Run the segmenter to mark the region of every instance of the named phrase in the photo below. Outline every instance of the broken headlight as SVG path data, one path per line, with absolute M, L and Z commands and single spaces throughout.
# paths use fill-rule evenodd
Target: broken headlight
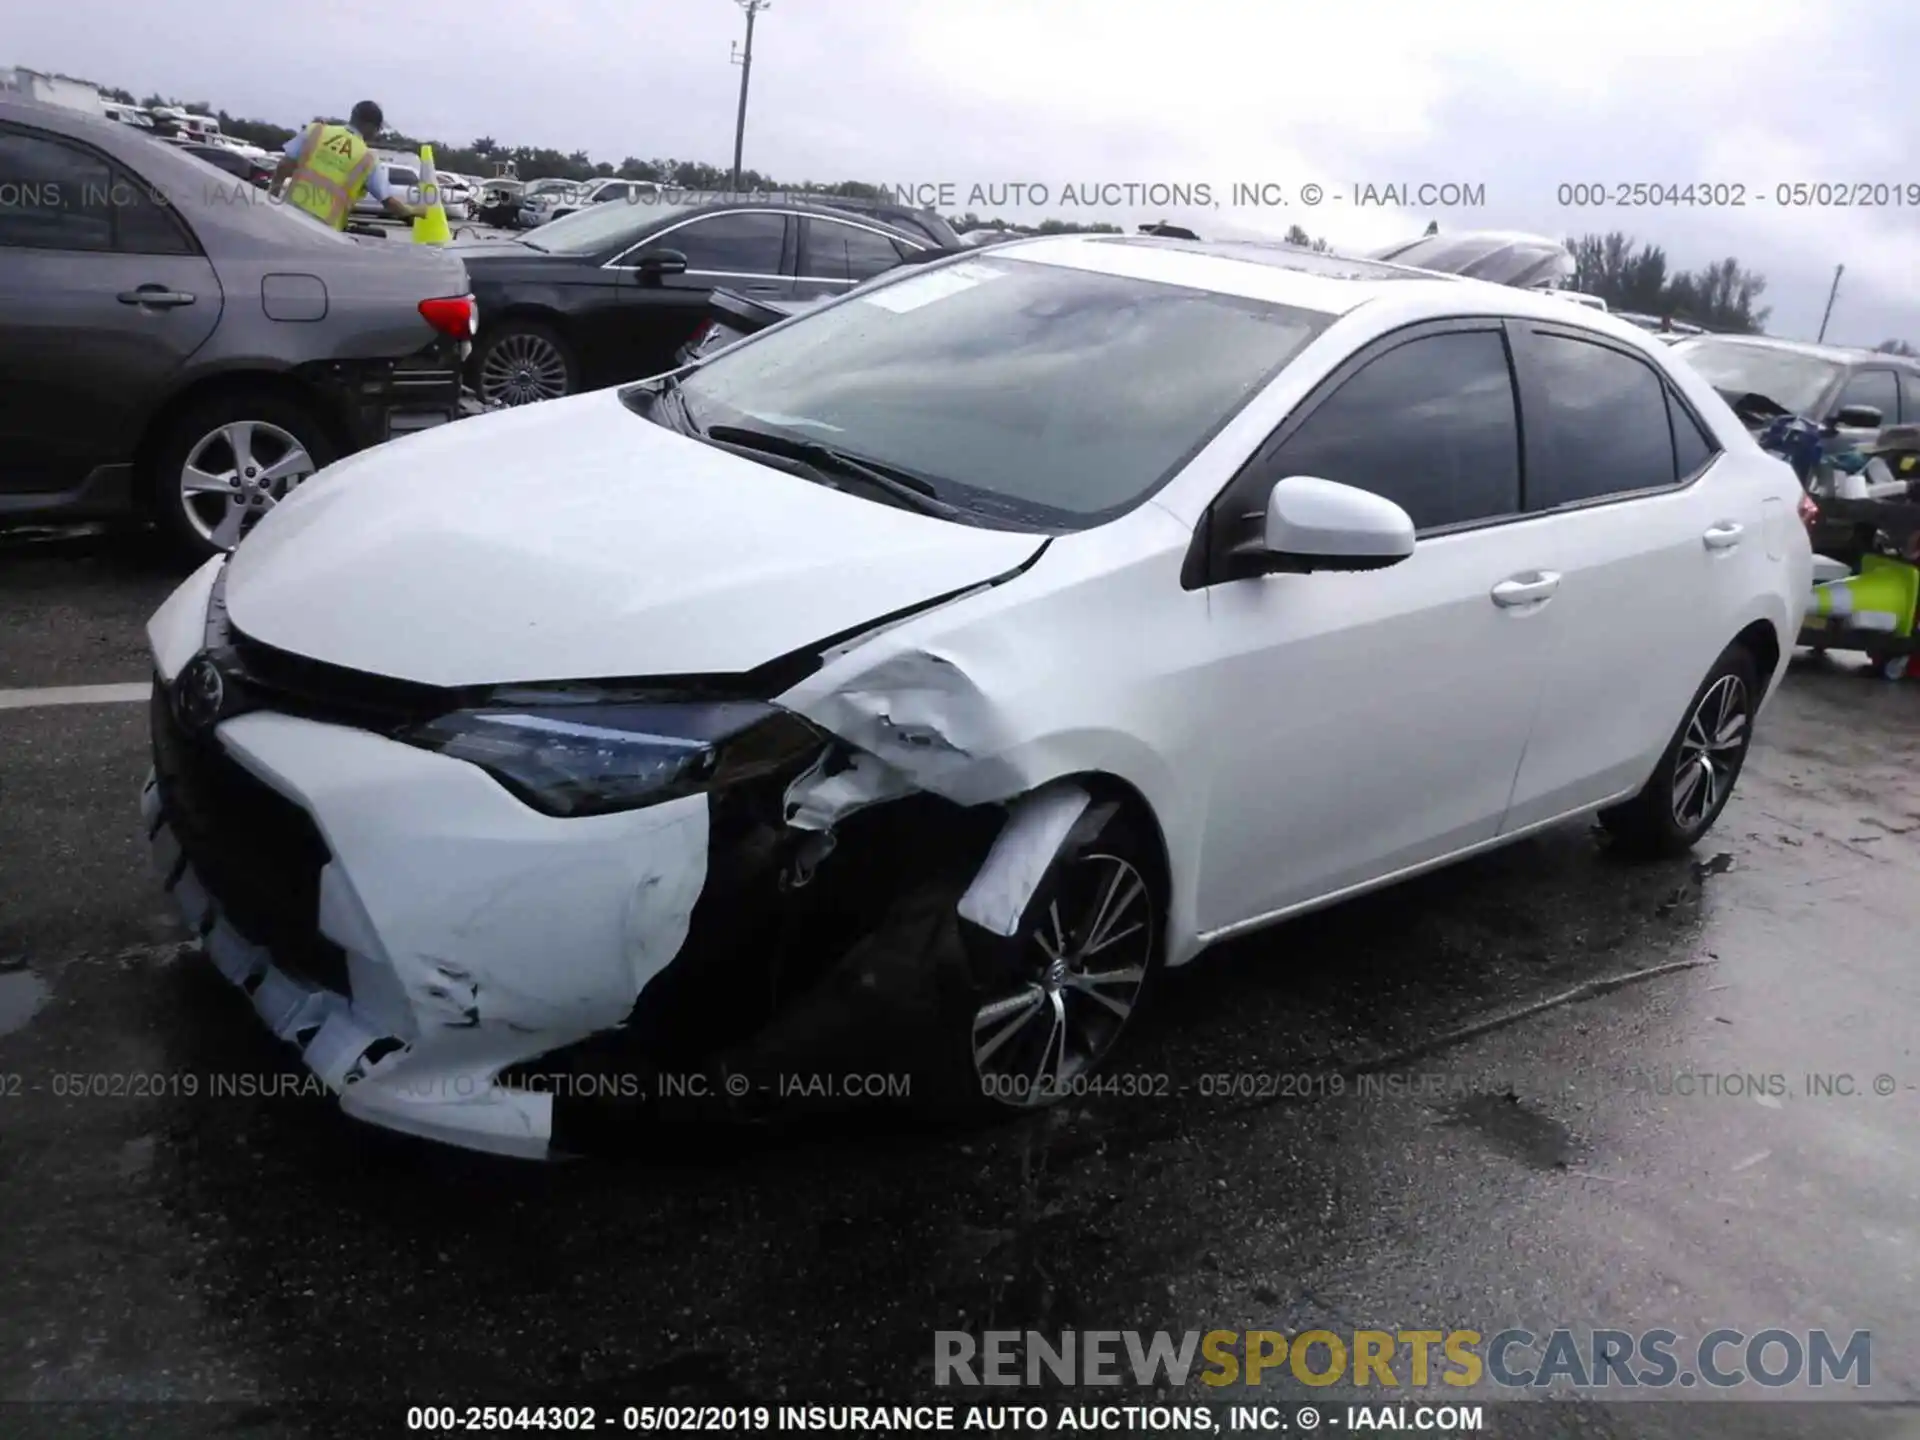
M 483 706 L 453 712 L 400 734 L 406 742 L 477 765 L 528 805 L 548 815 L 575 817 L 630 810 L 722 787 L 773 772 L 818 750 L 823 737 L 789 712 L 758 702 L 604 702 Z

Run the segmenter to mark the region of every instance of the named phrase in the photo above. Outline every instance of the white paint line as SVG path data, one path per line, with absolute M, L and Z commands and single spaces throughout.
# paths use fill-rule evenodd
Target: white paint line
M 20 689 L 0 689 L 0 710 L 28 709 L 49 706 L 145 702 L 151 695 L 151 683 L 138 683 Z

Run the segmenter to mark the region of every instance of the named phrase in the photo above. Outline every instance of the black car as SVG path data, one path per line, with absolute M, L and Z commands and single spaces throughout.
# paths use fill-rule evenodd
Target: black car
M 176 148 L 195 156 L 237 178 L 263 189 L 270 185 L 274 172 L 274 166 L 264 163 L 238 151 L 223 146 L 194 142 L 176 143 Z
M 466 262 L 481 317 L 469 375 L 485 402 L 518 405 L 639 379 L 674 368 L 676 352 L 708 321 L 708 295 L 722 286 L 761 301 L 836 295 L 934 247 L 928 240 L 863 215 L 803 203 L 715 200 L 682 194 L 591 207 L 513 239 L 460 242 L 449 248 Z

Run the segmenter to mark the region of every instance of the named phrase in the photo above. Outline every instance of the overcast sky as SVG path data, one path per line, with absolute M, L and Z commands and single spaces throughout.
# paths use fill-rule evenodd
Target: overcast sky
M 1374 247 L 1425 228 L 1516 228 L 1562 235 L 1616 229 L 1662 245 L 1677 268 L 1731 256 L 1768 277 L 1773 333 L 1813 337 L 1836 263 L 1847 266 L 1827 338 L 1854 345 L 1920 334 L 1920 157 L 1908 159 L 1920 127 L 1920 6 L 1901 0 L 1608 0 L 1608 4 L 1526 5 L 1507 0 L 1343 0 L 1336 5 L 1235 0 L 778 0 L 758 18 L 744 162 L 779 179 L 949 186 L 963 211 L 974 186 L 1046 186 L 1054 201 L 1038 212 L 988 207 L 1010 218 L 1159 219 L 1178 209 L 1102 212 L 1058 202 L 1064 185 L 1207 184 L 1222 207 L 1183 216 L 1204 235 L 1283 230 L 1295 220 L 1339 245 Z M 314 6 L 215 0 L 67 0 L 13 8 L 0 61 L 210 102 L 232 113 L 292 124 L 370 96 L 407 132 L 586 150 L 596 159 L 672 157 L 730 164 L 740 70 L 728 62 L 744 21 L 735 0 L 327 0 Z M 1567 207 L 1558 187 L 1640 182 L 1745 187 L 1744 208 Z M 1355 183 L 1484 186 L 1483 209 L 1358 208 Z M 1906 204 L 1868 208 L 1791 208 L 1775 202 L 1778 185 L 1886 182 Z M 1230 207 L 1235 182 L 1277 186 L 1287 208 Z M 1299 192 L 1312 182 L 1330 197 L 1309 210 Z

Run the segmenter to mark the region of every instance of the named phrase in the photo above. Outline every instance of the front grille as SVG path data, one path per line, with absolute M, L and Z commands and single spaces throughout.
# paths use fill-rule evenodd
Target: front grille
M 254 640 L 228 625 L 222 639 L 233 670 L 254 708 L 267 708 L 305 718 L 388 734 L 431 720 L 458 706 L 463 692 L 368 673 L 304 657 Z
M 332 856 L 307 812 L 243 769 L 211 735 L 197 739 L 186 734 L 178 723 L 164 686 L 156 680 L 150 708 L 153 755 L 164 819 L 173 831 L 186 858 L 229 922 L 246 938 L 272 951 L 276 964 L 290 973 L 343 994 L 349 992 L 345 952 L 318 932 L 320 874 Z

